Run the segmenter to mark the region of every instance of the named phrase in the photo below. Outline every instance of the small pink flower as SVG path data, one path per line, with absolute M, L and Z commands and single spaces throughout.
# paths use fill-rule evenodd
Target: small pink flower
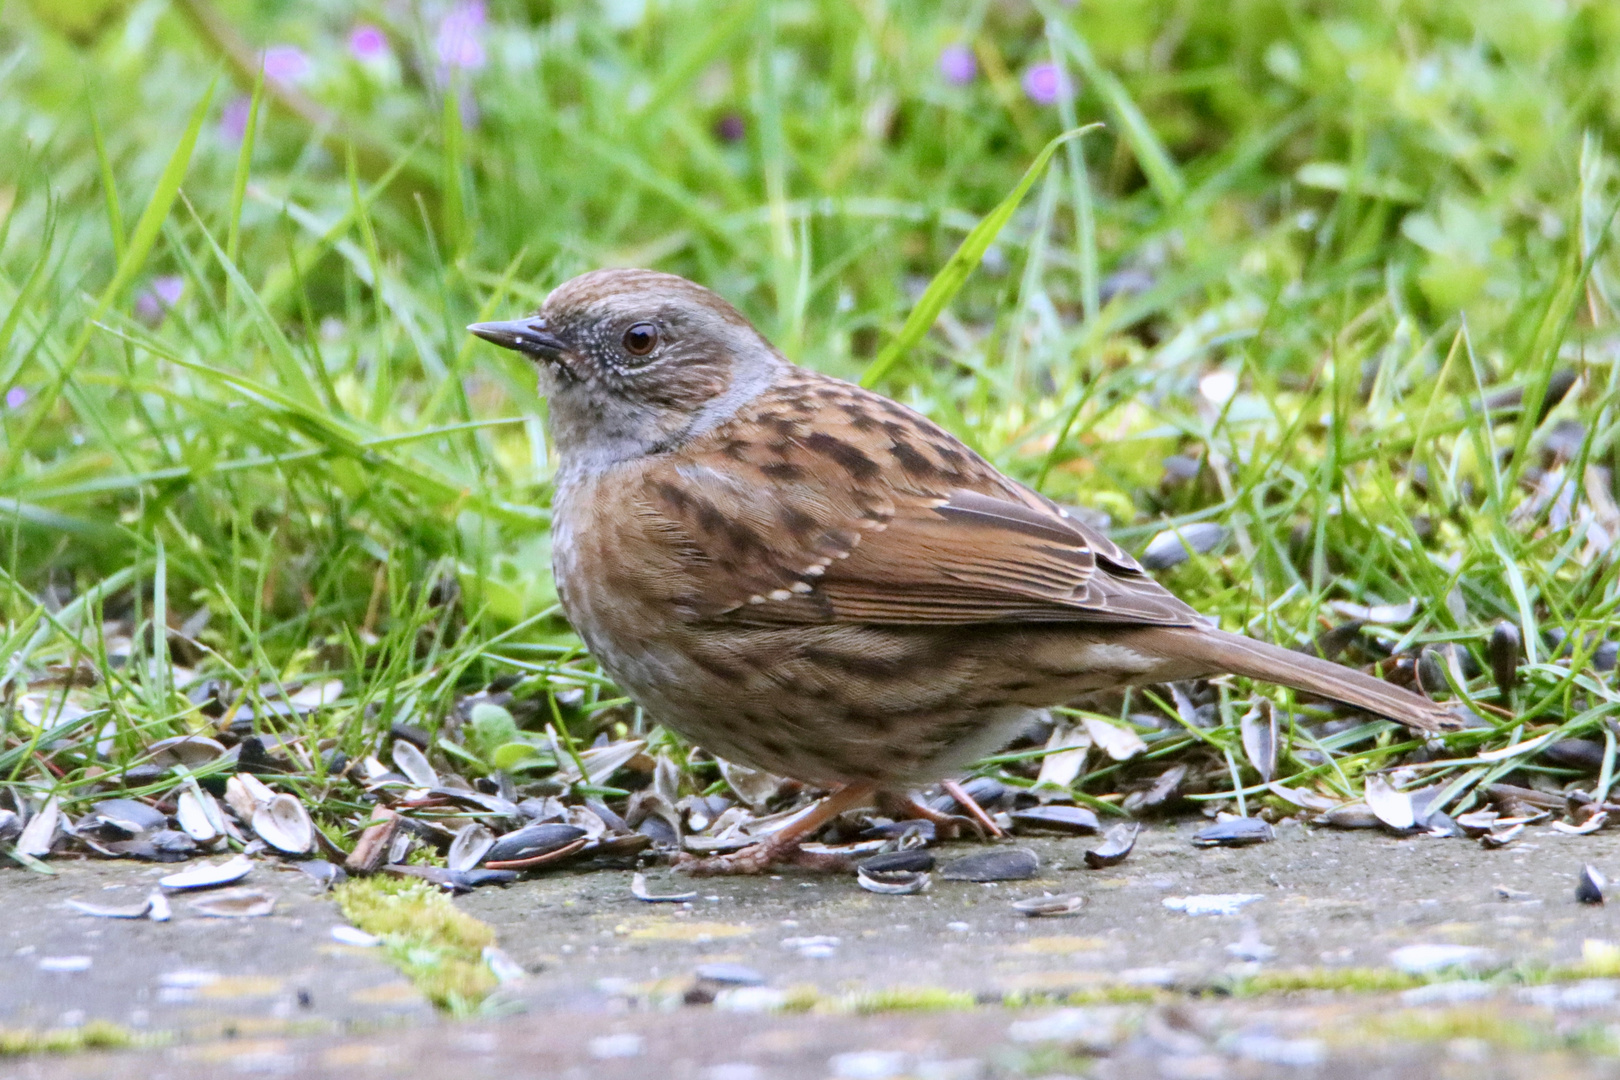
M 282 85 L 295 85 L 308 79 L 313 73 L 313 65 L 309 58 L 301 49 L 291 45 L 275 45 L 266 49 L 263 55 L 263 69 L 267 79 Z
M 153 279 L 148 289 L 137 296 L 134 306 L 136 316 L 142 321 L 153 327 L 161 324 L 168 310 L 177 305 L 184 292 L 184 279 L 177 275 L 164 275 Z
M 227 142 L 239 143 L 244 136 L 251 111 L 251 99 L 246 96 L 236 96 L 224 106 L 219 123 L 219 130 L 222 138 Z
M 1048 62 L 1033 65 L 1024 72 L 1022 79 L 1022 86 L 1029 99 L 1038 105 L 1049 106 L 1072 94 L 1072 89 L 1066 74 L 1054 64 Z
M 938 63 L 939 72 L 946 82 L 959 86 L 970 84 L 976 79 L 978 71 L 976 58 L 971 48 L 965 44 L 957 43 L 948 46 L 941 52 Z
M 14 410 L 21 408 L 27 401 L 30 395 L 26 388 L 19 386 L 12 386 L 5 394 L 4 400 L 6 408 Z
M 485 66 L 487 60 L 483 39 L 486 16 L 483 0 L 464 0 L 456 5 L 440 20 L 435 41 L 436 51 L 442 66 L 447 69 L 478 70 Z
M 385 33 L 377 26 L 370 24 L 359 24 L 352 29 L 348 43 L 351 55 L 362 63 L 383 60 L 390 54 L 390 46 Z

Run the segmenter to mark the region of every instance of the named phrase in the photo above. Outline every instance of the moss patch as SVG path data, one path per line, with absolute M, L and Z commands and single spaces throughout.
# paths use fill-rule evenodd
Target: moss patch
M 494 929 L 456 908 L 448 897 L 423 881 L 374 877 L 345 883 L 334 892 L 343 914 L 357 927 L 382 939 L 390 958 L 437 1007 L 459 1015 L 471 1013 L 498 984 L 483 957 L 483 950 L 495 943 Z
M 41 1030 L 33 1029 L 8 1030 L 0 1028 L 0 1057 L 17 1055 L 43 1053 L 70 1053 L 91 1050 L 121 1049 L 137 1045 L 149 1045 L 158 1040 L 152 1036 L 139 1036 L 125 1027 L 105 1021 L 93 1021 L 78 1027 Z

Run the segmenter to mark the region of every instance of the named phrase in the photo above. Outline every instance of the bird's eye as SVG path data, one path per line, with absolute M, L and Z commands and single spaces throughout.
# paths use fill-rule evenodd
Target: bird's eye
M 625 333 L 623 339 L 624 348 L 632 355 L 640 357 L 648 355 L 658 344 L 658 328 L 652 323 L 643 322 L 632 325 Z

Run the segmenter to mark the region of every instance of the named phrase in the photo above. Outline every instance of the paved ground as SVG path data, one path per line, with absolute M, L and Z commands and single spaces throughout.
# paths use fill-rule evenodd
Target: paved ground
M 0 1029 L 105 1019 L 177 1034 L 168 1046 L 136 1053 L 0 1059 L 0 1077 L 196 1077 L 255 1071 L 292 1075 L 690 1077 L 700 1080 L 924 1077 L 1585 1076 L 1620 1074 L 1620 979 L 1590 978 L 1537 987 L 1526 973 L 1620 956 L 1620 910 L 1575 903 L 1575 874 L 1588 861 L 1620 877 L 1620 833 L 1571 838 L 1543 829 L 1500 851 L 1470 842 L 1281 827 L 1276 843 L 1243 849 L 1195 849 L 1192 824 L 1148 829 L 1125 864 L 1098 872 L 1082 867 L 1083 840 L 1022 840 L 1044 859 L 1037 880 L 991 886 L 939 880 L 921 896 L 870 895 L 846 878 L 810 875 L 693 881 L 655 870 L 647 882 L 653 894 L 697 887 L 690 904 L 648 904 L 631 897 L 628 872 L 558 873 L 457 901 L 498 929 L 503 950 L 530 972 L 490 1006 L 502 1016 L 459 1024 L 433 1020 L 374 953 L 336 945 L 328 931 L 339 916 L 301 875 L 257 868 L 258 883 L 283 897 L 274 917 L 230 923 L 190 918 L 179 903 L 171 924 L 122 923 L 71 914 L 60 901 L 119 882 L 144 889 L 149 868 L 126 863 L 62 864 L 59 879 L 0 871 Z M 1043 892 L 1083 892 L 1088 902 L 1070 919 L 1025 919 L 1009 901 Z M 1439 985 L 1372 993 L 1399 968 L 1426 969 Z M 1252 896 L 1231 914 L 1189 915 L 1211 896 Z M 84 972 L 40 972 L 40 957 L 91 956 Z M 1094 1003 L 1054 1013 L 1051 996 L 1075 993 Z M 1020 995 L 1049 1003 L 1015 1009 Z M 700 969 L 734 981 L 697 981 Z

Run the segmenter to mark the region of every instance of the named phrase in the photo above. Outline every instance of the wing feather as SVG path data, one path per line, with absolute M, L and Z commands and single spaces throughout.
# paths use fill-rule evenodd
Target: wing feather
M 679 537 L 684 575 L 696 584 L 678 605 L 690 619 L 780 624 L 853 621 L 891 624 L 1029 621 L 1187 626 L 1199 616 L 1152 580 L 1126 552 L 1046 498 L 1006 478 L 952 436 L 905 407 L 846 383 L 798 370 L 732 419 L 673 454 L 648 462 L 635 508 L 650 532 Z

